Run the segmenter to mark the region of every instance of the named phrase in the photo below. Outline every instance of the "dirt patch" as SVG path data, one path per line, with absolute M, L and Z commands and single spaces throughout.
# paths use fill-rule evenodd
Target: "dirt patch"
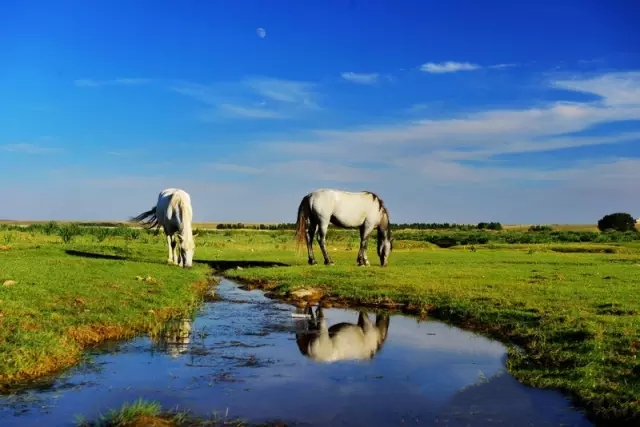
M 119 339 L 132 336 L 133 335 L 133 331 L 120 325 L 106 325 L 87 325 L 72 327 L 67 330 L 67 335 L 80 345 L 84 347 L 94 345 L 104 341 Z
M 401 313 L 423 317 L 427 316 L 435 312 L 435 307 L 428 304 L 399 303 L 394 301 L 389 298 L 384 298 L 374 302 L 357 299 L 350 299 L 329 294 L 327 290 L 323 287 L 314 287 L 300 288 L 295 290 L 282 292 L 278 290 L 278 285 L 275 283 L 262 281 L 254 282 L 246 282 L 234 277 L 235 281 L 242 284 L 241 289 L 250 291 L 256 289 L 264 291 L 266 297 L 274 299 L 300 307 L 304 307 L 310 304 L 322 303 L 323 307 L 328 308 L 349 308 L 353 309 L 362 308 L 369 308 L 382 309 L 390 311 L 397 311 Z

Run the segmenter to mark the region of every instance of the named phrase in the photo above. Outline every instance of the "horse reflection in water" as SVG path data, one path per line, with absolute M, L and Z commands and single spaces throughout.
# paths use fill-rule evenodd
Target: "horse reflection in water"
M 311 306 L 307 306 L 305 310 L 310 319 L 297 322 L 296 342 L 301 353 L 306 356 L 316 361 L 323 362 L 333 362 L 341 360 L 371 360 L 382 347 L 386 339 L 390 320 L 388 314 L 376 314 L 375 325 L 364 311 L 359 311 L 358 321 L 357 325 L 352 323 L 342 322 L 327 328 L 326 320 L 321 306 L 316 309 L 315 317 Z
M 177 358 L 181 354 L 187 351 L 191 335 L 191 319 L 187 318 L 175 319 L 163 324 L 162 328 L 157 333 L 151 334 L 150 338 L 154 348 L 167 353 L 173 358 Z

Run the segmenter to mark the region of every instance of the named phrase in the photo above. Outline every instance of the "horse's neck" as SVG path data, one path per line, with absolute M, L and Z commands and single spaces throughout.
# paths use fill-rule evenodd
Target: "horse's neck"
M 178 232 L 183 240 L 192 238 L 192 226 L 190 218 L 190 215 L 188 215 L 187 208 L 183 200 L 180 200 L 176 205 L 175 209 L 175 213 L 177 217 L 179 226 L 179 230 Z

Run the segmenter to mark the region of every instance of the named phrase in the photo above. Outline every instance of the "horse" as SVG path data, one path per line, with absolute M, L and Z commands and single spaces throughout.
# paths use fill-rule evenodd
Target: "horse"
M 326 266 L 334 264 L 326 248 L 326 239 L 329 223 L 341 228 L 359 228 L 360 234 L 360 246 L 357 257 L 357 266 L 370 266 L 367 255 L 367 240 L 375 227 L 377 231 L 377 251 L 382 267 L 387 267 L 393 240 L 391 233 L 389 213 L 382 199 L 370 191 L 350 192 L 331 189 L 318 189 L 304 196 L 299 205 L 296 226 L 297 249 L 299 252 L 303 239 L 306 239 L 308 254 L 308 265 L 317 265 L 313 252 L 313 241 L 316 230 L 318 234 L 318 243 L 321 249 Z
M 151 209 L 131 218 L 130 221 L 142 223 L 145 228 L 150 229 L 156 228 L 156 235 L 162 226 L 167 239 L 168 249 L 168 263 L 190 268 L 192 266 L 195 249 L 194 239 L 198 234 L 193 234 L 192 225 L 192 208 L 190 196 L 185 190 L 173 188 L 166 188 L 159 193 L 156 206 Z
M 169 354 L 172 358 L 176 358 L 188 350 L 189 345 L 192 333 L 192 320 L 189 318 L 175 318 L 163 324 L 160 330 L 155 333 L 150 333 L 150 340 L 156 348 Z
M 366 313 L 360 310 L 357 324 L 342 322 L 328 328 L 321 306 L 317 307 L 315 319 L 311 307 L 307 305 L 307 313 L 309 317 L 306 325 L 309 331 L 296 330 L 296 342 L 301 354 L 318 362 L 333 362 L 341 360 L 370 360 L 379 352 L 387 338 L 390 318 L 387 314 L 376 314 L 375 326 Z

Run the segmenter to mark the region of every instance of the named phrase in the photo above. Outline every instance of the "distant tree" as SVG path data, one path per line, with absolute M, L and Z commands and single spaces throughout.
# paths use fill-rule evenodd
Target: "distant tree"
M 606 215 L 599 220 L 597 224 L 599 230 L 602 231 L 609 230 L 613 230 L 622 232 L 631 231 L 638 231 L 635 227 L 635 220 L 630 214 L 626 213 L 619 212 Z
M 503 228 L 500 222 L 490 222 L 487 227 L 490 231 L 491 230 L 501 231 Z

